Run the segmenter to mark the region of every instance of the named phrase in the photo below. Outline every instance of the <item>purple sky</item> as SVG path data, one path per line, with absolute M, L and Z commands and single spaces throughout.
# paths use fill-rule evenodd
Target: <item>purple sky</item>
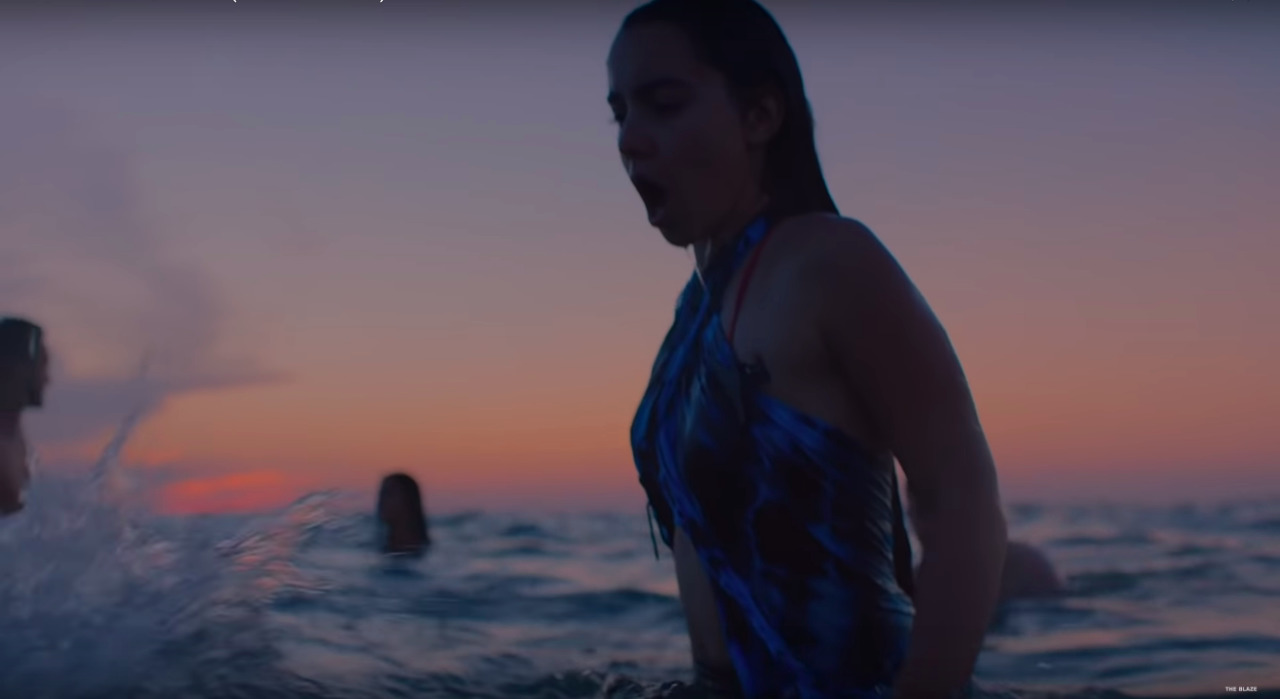
M 162 402 L 135 442 L 138 460 L 196 462 L 209 476 L 263 470 L 314 483 L 365 484 L 387 469 L 409 469 L 460 501 L 483 503 L 581 497 L 637 501 L 625 430 L 691 260 L 651 231 L 619 165 L 605 97 L 604 57 L 627 2 L 554 6 L 540 15 L 352 1 L 343 11 L 229 0 L 188 11 L 12 14 L 0 23 L 0 153 L 0 310 L 39 316 L 56 340 L 61 380 L 34 429 L 54 453 L 87 454 L 137 397 L 131 378 L 144 351 L 158 356 L 150 389 Z M 1239 495 L 1277 488 L 1280 328 L 1275 324 L 1280 208 L 1280 21 L 1258 1 L 1103 9 L 943 12 L 928 4 L 876 3 L 838 12 L 821 3 L 771 3 L 799 55 L 818 122 L 819 149 L 836 202 L 881 235 L 935 306 L 963 357 L 999 461 L 1006 492 L 1023 497 Z

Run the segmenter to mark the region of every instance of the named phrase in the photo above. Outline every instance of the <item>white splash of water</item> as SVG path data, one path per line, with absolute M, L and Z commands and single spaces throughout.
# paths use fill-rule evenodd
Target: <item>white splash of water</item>
M 155 397 L 150 388 L 148 377 L 152 357 L 148 354 L 143 356 L 135 382 L 139 390 L 139 400 L 126 414 L 101 452 L 90 474 L 89 483 L 103 495 L 122 495 L 130 489 L 123 472 L 119 465 L 121 453 L 140 423 L 151 414 L 156 405 Z

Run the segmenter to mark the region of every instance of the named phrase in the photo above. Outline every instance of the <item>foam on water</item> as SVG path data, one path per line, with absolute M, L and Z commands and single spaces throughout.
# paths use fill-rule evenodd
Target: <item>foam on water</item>
M 27 511 L 0 526 L 0 660 L 0 696 L 375 697 L 399 696 L 502 697 L 664 696 L 688 676 L 687 643 L 668 560 L 654 563 L 641 516 L 592 515 L 534 518 L 476 513 L 437 518 L 432 525 L 438 545 L 424 561 L 386 560 L 374 552 L 372 519 L 339 493 L 317 493 L 276 514 L 253 517 L 159 517 L 124 499 L 107 499 L 86 484 L 48 478 L 34 491 Z M 987 692 L 1099 694 L 1101 688 L 1172 695 L 1222 693 L 1217 684 L 1280 686 L 1275 659 L 1280 653 L 1276 534 L 1269 530 L 1269 511 L 1242 508 L 1194 513 L 1196 529 L 1170 526 L 1170 512 L 1154 511 L 1116 518 L 1047 509 L 1014 532 L 1046 546 L 1067 575 L 1072 593 L 1062 599 L 1013 604 L 993 629 L 978 670 Z

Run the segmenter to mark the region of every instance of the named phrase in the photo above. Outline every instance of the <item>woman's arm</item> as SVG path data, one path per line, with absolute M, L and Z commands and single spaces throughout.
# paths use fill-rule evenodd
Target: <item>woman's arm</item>
M 0 517 L 11 515 L 23 509 L 23 494 L 30 477 L 27 447 L 19 422 L 19 413 L 8 411 L 0 411 Z
M 964 687 L 971 676 L 990 619 L 998 600 L 1006 538 L 995 468 L 964 373 L 944 329 L 900 266 L 869 230 L 854 221 L 826 216 L 808 220 L 803 254 L 812 295 L 820 309 L 823 337 L 837 370 L 869 417 L 877 436 L 902 464 L 923 525 L 923 558 L 916 583 L 915 618 L 908 655 L 894 686 L 898 699 L 944 697 Z
M 711 583 L 691 542 L 682 529 L 676 529 L 673 542 L 673 552 L 680 597 L 686 618 L 695 665 L 700 665 L 724 672 L 733 673 L 728 654 L 720 617 Z

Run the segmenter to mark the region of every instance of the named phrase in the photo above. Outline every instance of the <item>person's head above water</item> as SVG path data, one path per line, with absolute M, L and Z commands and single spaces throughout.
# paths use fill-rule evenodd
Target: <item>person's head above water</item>
M 386 476 L 381 482 L 378 500 L 377 515 L 384 528 L 384 539 L 381 543 L 385 552 L 392 553 L 412 553 L 419 552 L 430 544 L 427 521 L 418 484 L 411 476 L 400 472 Z
M 23 509 L 24 494 L 30 479 L 29 458 L 30 454 L 21 424 L 22 413 L 28 408 L 41 406 L 44 401 L 44 392 L 48 383 L 48 354 L 40 326 L 28 320 L 3 316 L 0 320 L 0 516 L 8 516 Z
M 28 320 L 14 317 L 0 317 L 0 412 L 15 414 L 29 407 L 43 406 L 45 391 L 49 382 L 49 358 L 42 327 Z
M 1061 594 L 1066 588 L 1047 556 L 1032 545 L 1020 541 L 1008 540 L 1006 546 L 1000 596 L 1002 602 L 1019 598 L 1050 596 Z M 933 538 L 924 532 L 929 525 L 927 518 L 921 516 L 919 505 L 914 497 L 908 497 L 907 502 L 907 514 L 913 528 L 920 539 Z
M 838 213 L 823 177 L 814 142 L 813 120 L 797 60 L 783 32 L 768 11 L 752 0 L 653 0 L 627 15 L 608 56 L 609 104 L 618 125 L 618 145 L 623 162 L 647 209 L 649 220 L 673 245 L 686 246 L 731 235 L 766 207 L 775 218 L 814 212 Z

